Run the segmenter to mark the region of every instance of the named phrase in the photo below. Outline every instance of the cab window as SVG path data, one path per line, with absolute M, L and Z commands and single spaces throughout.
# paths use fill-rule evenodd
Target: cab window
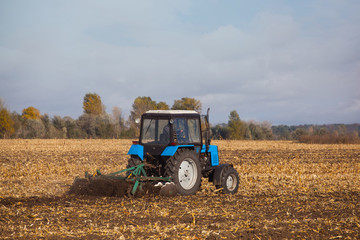
M 200 135 L 200 127 L 199 120 L 197 119 L 189 119 L 187 120 L 188 124 L 188 126 L 189 132 L 188 130 L 189 136 L 189 138 L 190 142 L 199 143 L 200 143 L 201 140 Z
M 200 124 L 198 119 L 194 118 L 176 118 L 174 122 L 174 130 L 176 134 L 177 142 L 180 143 L 200 143 L 201 140 L 200 135 Z
M 170 133 L 169 120 L 165 119 L 144 119 L 141 132 L 142 132 L 141 137 L 141 142 L 147 144 L 145 143 L 160 144 L 165 145 L 169 144 L 170 140 Z

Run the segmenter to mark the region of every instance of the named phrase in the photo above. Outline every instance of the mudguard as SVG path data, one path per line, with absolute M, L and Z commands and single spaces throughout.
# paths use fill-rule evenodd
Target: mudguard
M 142 161 L 144 157 L 144 147 L 141 145 L 137 144 L 133 144 L 129 150 L 127 154 L 130 155 L 134 155 L 138 156 Z
M 174 146 L 170 146 L 166 147 L 164 151 L 162 152 L 161 156 L 173 156 L 176 152 L 178 149 L 179 148 L 194 148 L 194 145 L 178 145 Z

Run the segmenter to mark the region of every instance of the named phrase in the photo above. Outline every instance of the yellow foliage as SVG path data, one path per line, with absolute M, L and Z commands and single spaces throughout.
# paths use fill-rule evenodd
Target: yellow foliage
M 173 105 L 172 108 L 174 110 L 194 110 L 198 112 L 201 112 L 202 108 L 202 105 L 200 100 L 197 100 L 194 98 L 185 97 L 180 100 L 175 100 Z
M 13 133 L 14 133 L 14 129 L 13 124 L 14 126 L 14 121 L 12 120 L 10 115 L 8 111 L 5 108 L 0 111 L 0 133 L 4 138 L 7 137 Z
M 22 117 L 25 119 L 40 119 L 41 115 L 40 116 L 40 111 L 37 109 L 31 106 L 27 108 L 22 110 Z
M 100 96 L 95 93 L 87 93 L 84 98 L 83 105 L 84 112 L 88 114 L 101 115 L 103 112 L 103 105 Z

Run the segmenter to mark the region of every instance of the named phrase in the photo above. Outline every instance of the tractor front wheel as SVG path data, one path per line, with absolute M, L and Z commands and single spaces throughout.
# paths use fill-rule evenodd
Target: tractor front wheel
M 194 151 L 187 149 L 179 149 L 174 155 L 167 160 L 166 169 L 166 175 L 172 177 L 174 183 L 177 189 L 177 192 L 182 195 L 190 195 L 195 194 L 198 190 L 200 186 L 201 182 L 201 170 L 200 166 L 199 157 Z
M 229 166 L 223 169 L 221 176 L 221 185 L 218 185 L 215 187 L 219 189 L 222 188 L 222 192 L 226 194 L 234 194 L 238 191 L 239 185 L 239 176 L 237 172 L 233 167 Z

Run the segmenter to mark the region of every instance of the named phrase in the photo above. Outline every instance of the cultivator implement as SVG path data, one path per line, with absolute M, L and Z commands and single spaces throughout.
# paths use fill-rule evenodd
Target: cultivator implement
M 175 195 L 177 189 L 173 186 L 171 177 L 161 177 L 147 176 L 145 169 L 146 164 L 144 163 L 119 171 L 107 174 L 102 174 L 99 169 L 93 174 L 85 173 L 85 178 L 76 178 L 69 191 L 70 194 L 103 196 L 133 196 L 146 194 Z
M 131 185 L 133 185 L 132 189 L 130 193 L 134 196 L 138 188 L 142 190 L 143 183 L 148 182 L 170 182 L 172 181 L 170 177 L 148 177 L 144 168 L 146 164 L 140 164 L 136 166 L 126 169 L 112 173 L 104 175 L 99 171 L 101 170 L 97 170 L 95 174 L 91 175 L 88 174 L 88 172 L 85 172 L 85 178 L 106 178 L 116 180 L 124 180 L 129 183 L 134 183 Z M 120 175 L 124 173 L 126 174 L 124 175 Z

